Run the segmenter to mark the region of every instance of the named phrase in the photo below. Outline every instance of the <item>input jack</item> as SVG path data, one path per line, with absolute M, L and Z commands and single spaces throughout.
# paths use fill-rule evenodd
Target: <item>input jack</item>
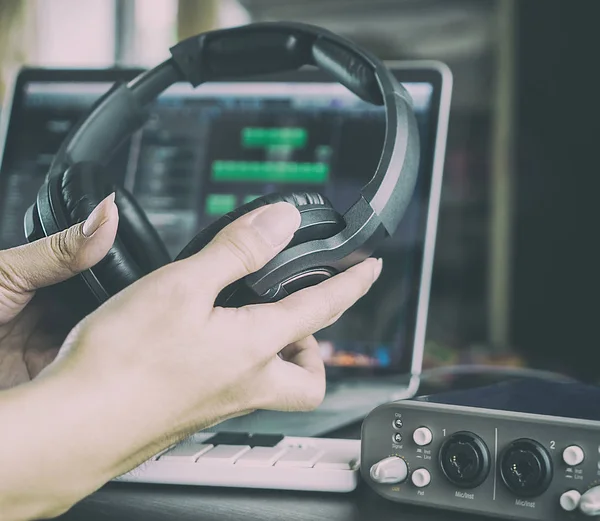
M 500 471 L 503 482 L 510 491 L 520 497 L 537 497 L 547 490 L 552 480 L 553 474 L 553 468 L 551 459 L 546 449 L 539 443 L 534 440 L 524 438 L 513 441 L 503 452 L 500 459 Z
M 461 431 L 453 434 L 444 442 L 440 449 L 439 458 L 442 470 L 447 479 L 456 486 L 463 488 L 475 488 L 482 484 L 489 474 L 491 465 L 489 451 L 484 441 L 472 432 L 466 431 Z

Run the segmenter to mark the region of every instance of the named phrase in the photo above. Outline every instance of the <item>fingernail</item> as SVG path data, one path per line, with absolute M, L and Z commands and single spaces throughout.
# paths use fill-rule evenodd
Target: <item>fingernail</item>
M 378 257 L 377 262 L 374 268 L 374 280 L 373 282 L 377 281 L 382 271 L 382 259 Z
M 113 192 L 97 205 L 84 223 L 82 231 L 83 235 L 88 238 L 92 236 L 110 217 L 110 210 L 115 199 L 115 193 Z
M 255 217 L 252 221 L 252 225 L 272 246 L 276 247 L 290 240 L 292 236 L 299 227 L 301 220 L 300 214 L 297 208 L 293 204 L 282 202 L 268 206 Z

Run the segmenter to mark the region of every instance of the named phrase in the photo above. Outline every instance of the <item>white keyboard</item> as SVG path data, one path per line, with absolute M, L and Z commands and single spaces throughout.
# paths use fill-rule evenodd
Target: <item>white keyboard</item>
M 355 489 L 358 483 L 360 452 L 360 440 L 348 440 L 317 438 L 286 437 L 279 435 L 266 435 L 238 433 L 199 433 L 159 454 L 127 473 L 114 480 L 123 482 L 270 489 L 334 492 L 349 492 Z

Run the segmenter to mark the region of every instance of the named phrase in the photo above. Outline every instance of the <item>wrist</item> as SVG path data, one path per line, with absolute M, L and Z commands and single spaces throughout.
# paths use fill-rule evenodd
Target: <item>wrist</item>
M 100 466 L 96 467 L 96 474 L 108 480 L 128 471 L 164 449 L 198 431 L 244 412 L 229 399 L 224 399 L 220 392 L 222 386 L 207 380 L 203 392 L 195 385 L 195 397 L 191 399 L 189 386 L 184 383 L 186 377 L 181 374 L 181 363 L 174 364 L 173 368 L 121 354 L 128 351 L 127 346 L 109 345 L 103 335 L 98 336 L 86 330 L 67 342 L 68 349 L 33 384 L 37 384 L 47 401 L 49 394 L 47 386 L 53 386 L 56 403 L 66 402 L 68 406 L 61 405 L 63 411 L 68 408 L 68 415 L 62 419 L 63 429 L 74 438 L 85 440 L 84 451 L 89 442 L 95 447 L 93 456 Z
M 138 373 L 121 371 L 111 376 L 102 371 L 91 371 L 83 361 L 70 360 L 66 357 L 49 366 L 36 380 L 0 394 L 0 422 L 3 426 L 0 437 L 0 511 L 5 512 L 9 519 L 26 519 L 54 517 L 119 475 L 131 469 L 185 436 L 186 419 L 164 407 L 168 399 L 154 400 L 153 393 L 159 393 Z
M 126 432 L 121 440 L 134 454 L 141 450 L 147 458 L 193 433 L 211 426 L 233 416 L 245 413 L 250 404 L 237 403 L 227 391 L 230 386 L 224 378 L 187 369 L 191 366 L 173 356 L 145 355 L 143 349 L 130 345 L 125 337 L 121 345 L 113 340 L 117 333 L 106 334 L 106 329 L 93 326 L 80 330 L 64 343 L 68 346 L 63 355 L 49 369 L 58 376 L 70 380 L 70 385 L 76 388 L 83 382 L 100 404 L 108 401 L 116 406 L 111 411 L 103 411 L 107 418 L 115 418 Z M 91 396 L 83 405 L 92 400 Z
M 32 383 L 39 386 L 38 393 L 43 396 L 50 411 L 53 407 L 57 422 L 53 427 L 56 434 L 69 440 L 71 459 L 77 462 L 76 451 L 81 460 L 86 462 L 86 471 L 100 485 L 127 471 L 146 460 L 183 437 L 183 421 L 176 411 L 166 412 L 160 401 L 167 401 L 167 396 L 159 396 L 158 390 L 148 383 L 140 372 L 117 369 L 111 374 L 104 371 L 93 371 L 84 364 L 67 364 L 63 367 L 52 367 L 53 372 Z

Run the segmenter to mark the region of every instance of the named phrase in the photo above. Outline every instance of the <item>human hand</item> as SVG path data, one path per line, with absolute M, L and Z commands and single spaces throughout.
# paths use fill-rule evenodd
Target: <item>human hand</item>
M 56 358 L 31 383 L 0 393 L 0 485 L 0 509 L 12 519 L 45 519 L 57 516 L 101 486 L 196 431 L 256 409 L 309 410 L 321 403 L 325 390 L 324 368 L 313 333 L 335 322 L 340 315 L 366 293 L 380 273 L 381 264 L 372 258 L 318 285 L 296 293 L 276 303 L 226 309 L 213 306 L 217 296 L 224 287 L 261 267 L 286 246 L 301 221 L 297 209 L 285 202 L 257 209 L 232 223 L 198 254 L 156 270 L 117 294 L 71 329 Z M 107 222 L 96 232 L 95 246 L 83 246 L 84 256 L 71 264 L 60 261 L 48 269 L 48 242 L 3 254 L 2 322 L 6 326 L 18 320 L 35 289 L 65 278 L 100 259 L 113 241 L 117 221 L 112 206 Z M 7 266 L 28 266 L 19 272 L 7 270 Z
M 123 463 L 117 471 L 125 471 L 154 453 L 192 433 L 230 418 L 259 409 L 303 411 L 317 407 L 323 399 L 325 388 L 325 370 L 313 333 L 331 324 L 368 291 L 380 273 L 381 261 L 370 259 L 316 286 L 302 290 L 276 303 L 252 305 L 241 308 L 214 307 L 215 298 L 225 286 L 259 269 L 284 248 L 299 225 L 300 215 L 295 207 L 286 203 L 278 203 L 252 211 L 228 226 L 197 255 L 170 264 L 144 277 L 115 296 L 81 322 L 68 337 L 57 359 L 45 372 L 48 376 L 71 373 L 88 388 L 104 389 L 94 412 L 88 409 L 90 415 L 102 416 L 106 425 L 120 425 L 118 442 L 123 448 Z M 103 431 L 93 442 L 96 452 L 106 450 L 106 458 L 116 453 Z M 138 451 L 135 461 L 125 459 Z
M 118 224 L 118 213 L 113 196 L 108 196 L 94 211 L 87 220 L 53 236 L 11 249 L 0 251 L 0 390 L 10 388 L 30 380 L 54 359 L 66 336 L 78 320 L 71 309 L 44 288 L 63 281 L 96 264 L 106 255 L 114 241 Z

